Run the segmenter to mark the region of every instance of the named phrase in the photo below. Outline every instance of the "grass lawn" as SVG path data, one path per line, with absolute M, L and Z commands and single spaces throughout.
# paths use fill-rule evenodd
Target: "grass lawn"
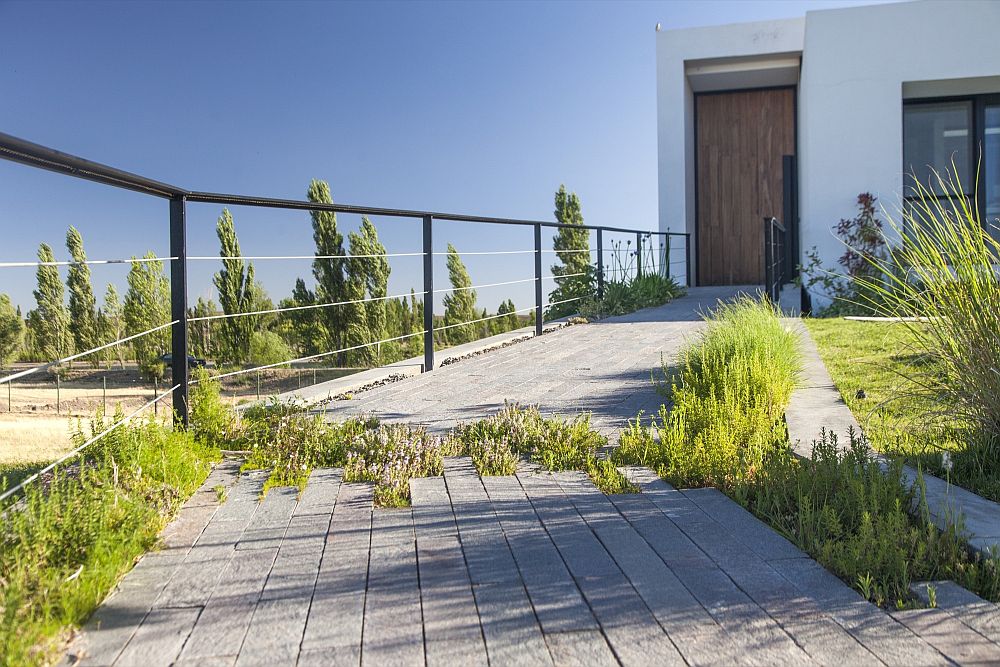
M 932 473 L 943 476 L 942 451 L 952 452 L 954 467 L 950 474 L 951 481 L 994 500 L 1000 500 L 1000 478 L 995 470 L 982 465 L 975 457 L 963 455 L 967 447 L 961 424 L 932 419 L 936 407 L 931 400 L 917 394 L 915 385 L 907 379 L 915 373 L 927 373 L 929 362 L 907 351 L 907 329 L 898 323 L 849 321 L 839 318 L 805 318 L 804 322 L 818 347 L 820 355 L 844 399 L 863 428 L 873 448 L 886 454 L 901 455 Z

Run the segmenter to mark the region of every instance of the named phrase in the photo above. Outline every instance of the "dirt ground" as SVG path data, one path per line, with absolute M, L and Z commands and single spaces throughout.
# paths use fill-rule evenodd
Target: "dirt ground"
M 112 414 L 119 404 L 126 414 L 138 408 L 169 388 L 169 376 L 166 382 L 154 384 L 141 378 L 136 367 L 121 369 L 95 369 L 79 367 L 63 371 L 58 382 L 55 375 L 43 372 L 9 384 L 0 384 L 0 465 L 39 461 L 50 461 L 71 448 L 71 429 L 79 419 L 88 420 L 100 409 Z M 361 369 L 316 368 L 307 367 L 291 369 L 270 369 L 260 372 L 260 378 L 256 372 L 222 379 L 222 397 L 234 404 L 257 400 L 258 394 L 261 398 L 353 373 Z M 164 419 L 171 413 L 171 401 L 168 395 L 148 409 Z M 1 377 L 30 366 L 19 366 L 0 370 Z

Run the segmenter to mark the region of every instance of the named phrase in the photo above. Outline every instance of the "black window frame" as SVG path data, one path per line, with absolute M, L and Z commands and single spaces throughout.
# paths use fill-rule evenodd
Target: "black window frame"
M 971 175 L 974 180 L 975 190 L 972 194 L 981 223 L 988 229 L 990 222 L 986 217 L 985 142 L 986 119 L 986 106 L 1000 105 L 1000 93 L 984 93 L 963 95 L 909 98 L 903 100 L 901 119 L 902 127 L 902 142 L 901 153 L 903 180 L 904 204 L 916 199 L 909 193 L 912 187 L 911 176 L 905 155 L 906 139 L 905 108 L 940 103 L 971 102 L 972 108 L 970 133 L 972 137 L 970 161 Z M 949 199 L 939 194 L 938 199 Z M 1000 174 L 1000 165 L 997 165 L 997 173 Z

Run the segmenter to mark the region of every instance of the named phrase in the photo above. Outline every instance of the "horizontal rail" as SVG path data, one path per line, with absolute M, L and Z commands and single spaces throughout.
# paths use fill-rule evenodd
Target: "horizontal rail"
M 48 266 L 66 266 L 82 264 L 87 265 L 139 264 L 159 261 L 162 262 L 176 260 L 176 257 L 159 257 L 147 258 L 142 258 L 119 259 L 99 260 L 87 260 L 80 262 L 70 260 L 64 261 L 42 261 L 20 262 L 0 262 L 0 268 L 21 268 L 30 267 L 34 268 Z
M 187 322 L 209 321 L 247 316 L 252 316 L 270 314 L 276 314 L 288 311 L 298 311 L 346 305 L 359 304 L 410 297 L 411 295 L 422 294 L 425 292 L 407 292 L 409 293 L 335 302 L 329 302 L 318 304 L 310 304 L 299 306 L 290 306 L 264 310 L 235 313 L 225 313 L 187 318 Z
M 409 252 L 405 253 L 391 253 L 347 255 L 300 255 L 278 256 L 202 256 L 187 256 L 186 260 L 196 260 L 200 261 L 215 260 L 315 260 L 343 259 L 346 260 L 352 259 L 369 259 L 378 258 L 401 257 L 422 256 L 423 252 Z

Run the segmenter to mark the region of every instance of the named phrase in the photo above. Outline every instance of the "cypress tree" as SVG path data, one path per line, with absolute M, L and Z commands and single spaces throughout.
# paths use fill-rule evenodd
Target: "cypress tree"
M 313 273 L 317 283 L 316 296 L 318 303 L 333 303 L 347 300 L 346 271 L 345 259 L 314 259 L 313 264 Z M 328 211 L 310 211 L 317 256 L 344 256 L 343 235 L 338 231 L 336 214 Z M 323 323 L 327 339 L 326 344 L 329 351 L 344 348 L 348 319 L 342 306 L 320 309 L 318 319 Z M 308 201 L 316 203 L 332 203 L 332 196 L 327 182 L 313 179 L 307 192 Z M 343 359 L 343 355 L 338 355 L 339 359 Z
M 7 294 L 0 294 L 0 365 L 7 365 L 16 360 L 22 348 L 25 330 L 25 324 L 19 312 L 14 307 Z
M 38 307 L 29 313 L 28 324 L 32 331 L 37 348 L 44 358 L 51 361 L 67 356 L 72 352 L 73 341 L 69 326 L 69 317 L 65 304 L 65 292 L 57 266 L 43 265 L 38 266 L 36 274 L 37 288 L 33 293 Z M 51 247 L 42 242 L 38 251 L 39 262 L 50 263 L 55 261 Z
M 112 283 L 108 283 L 106 289 L 102 307 L 99 313 L 99 329 L 101 337 L 108 342 L 119 340 L 126 337 L 126 332 L 123 309 L 116 287 Z M 120 368 L 124 368 L 124 363 L 128 344 L 121 344 L 105 350 L 101 357 L 109 364 L 113 359 L 118 361 Z
M 220 245 L 220 257 L 222 257 L 222 270 L 214 275 L 213 282 L 218 291 L 223 312 L 228 315 L 254 311 L 257 288 L 254 281 L 254 267 L 243 260 L 240 246 L 235 230 L 233 219 L 228 209 L 224 209 L 217 222 L 216 230 Z M 222 358 L 229 363 L 244 363 L 248 358 L 251 339 L 259 324 L 259 316 L 245 315 L 220 319 L 221 348 Z
M 366 298 L 366 259 L 357 255 L 367 255 L 367 239 L 361 235 L 352 232 L 348 235 L 351 258 L 347 261 L 346 300 L 359 301 Z M 367 344 L 378 340 L 373 338 L 369 329 L 366 307 L 371 304 L 361 303 L 352 303 L 336 307 L 342 310 L 347 329 L 343 347 L 353 347 Z M 373 363 L 377 357 L 375 346 L 369 346 L 349 351 L 346 357 L 354 363 L 365 365 Z
M 549 295 L 550 303 L 592 295 L 593 291 L 593 270 L 589 250 L 589 231 L 585 229 L 574 229 L 570 227 L 560 227 L 554 238 L 554 248 L 560 263 L 550 267 L 557 287 Z M 567 193 L 565 186 L 561 185 L 555 195 L 555 214 L 556 221 L 565 225 L 583 225 L 583 219 L 580 201 L 576 193 Z M 550 318 L 561 317 L 575 312 L 580 303 L 575 301 L 551 306 L 547 313 Z
M 475 339 L 477 331 L 477 324 L 463 324 L 472 320 L 478 319 L 479 315 L 476 305 L 476 291 L 471 288 L 472 282 L 467 270 L 454 246 L 449 243 L 447 247 L 447 258 L 446 262 L 451 284 L 455 290 L 445 295 L 442 302 L 445 308 L 444 321 L 444 326 L 459 325 L 448 329 L 443 332 L 448 343 L 453 344 L 461 344 Z
M 362 261 L 368 298 L 373 299 L 364 305 L 368 333 L 371 341 L 379 341 L 387 337 L 387 304 L 386 300 L 389 274 L 391 270 L 386 254 L 385 248 L 380 242 L 376 228 L 367 217 L 363 217 L 359 236 L 363 242 L 364 254 L 370 255 Z M 373 360 L 377 366 L 381 364 L 381 343 L 373 347 Z
M 128 287 L 123 306 L 123 313 L 127 335 L 135 335 L 169 322 L 170 306 L 169 283 L 163 272 L 163 263 L 157 260 L 140 263 L 133 263 L 127 277 Z M 139 368 L 145 375 L 155 375 L 163 370 L 157 358 L 167 351 L 170 332 L 169 326 L 158 331 L 141 336 L 133 341 L 132 345 Z M 155 253 L 149 252 L 144 257 L 151 259 L 155 258 Z
M 67 285 L 69 292 L 69 327 L 77 351 L 81 352 L 98 346 L 99 335 L 96 312 L 96 302 L 91 282 L 91 274 L 89 266 L 85 263 L 87 258 L 83 245 L 82 234 L 74 227 L 70 225 L 66 237 L 66 245 L 72 260 L 69 267 L 67 277 Z M 90 362 L 96 367 L 99 360 L 95 355 Z

